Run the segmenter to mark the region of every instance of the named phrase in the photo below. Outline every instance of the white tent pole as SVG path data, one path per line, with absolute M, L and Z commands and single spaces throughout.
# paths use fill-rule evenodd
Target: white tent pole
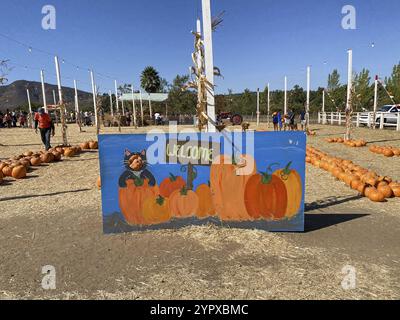
M 196 32 L 201 35 L 201 22 L 199 18 L 198 18 L 196 22 Z M 197 65 L 200 66 L 201 64 L 201 57 L 199 53 L 197 53 Z
M 351 99 L 352 81 L 352 66 L 353 56 L 353 52 L 350 48 L 350 50 L 348 50 L 348 76 L 347 95 L 347 102 L 346 107 L 349 109 L 351 105 Z
M 309 124 L 309 118 L 310 100 L 310 95 L 311 77 L 311 68 L 309 65 L 307 68 L 307 92 L 306 109 L 306 129 L 308 128 Z
M 115 87 L 116 103 L 116 110 L 118 114 L 119 112 L 119 108 L 118 97 L 118 93 L 117 80 L 114 81 Z
M 153 119 L 152 108 L 151 101 L 151 97 L 150 93 L 148 93 L 148 97 L 149 109 L 150 118 L 151 120 Z
M 42 70 L 40 71 L 41 79 L 42 90 L 43 102 L 43 106 L 45 110 L 46 113 L 47 111 L 46 94 L 45 90 L 44 75 L 44 71 Z
M 285 76 L 284 81 L 284 113 L 286 116 L 287 112 L 287 76 Z
M 110 99 L 110 110 L 112 118 L 114 116 L 113 111 L 113 104 L 112 93 L 110 89 L 109 93 Z
M 78 81 L 74 80 L 74 84 L 75 96 L 75 109 L 76 117 L 78 117 L 79 111 L 79 101 L 78 97 L 77 82 Z
M 376 75 L 375 79 L 374 96 L 374 106 L 373 119 L 372 124 L 373 122 L 373 127 L 375 130 L 375 122 L 377 109 L 378 99 L 378 75 Z
M 133 119 L 133 123 L 136 129 L 137 127 L 137 123 L 136 110 L 134 94 L 134 88 L 133 83 L 131 87 L 132 91 L 132 101 L 133 107 L 132 105 Z
M 259 126 L 260 120 L 260 91 L 258 87 L 257 89 L 257 126 Z
M 97 109 L 96 96 L 96 86 L 93 72 L 94 71 L 90 70 L 91 83 L 92 87 L 93 103 L 94 109 L 95 121 L 96 129 L 98 125 Z
M 53 100 L 55 107 L 57 104 L 56 95 L 55 90 L 52 90 L 53 96 Z
M 59 104 L 62 105 L 63 103 L 62 91 L 61 82 L 60 68 L 58 58 L 58 56 L 55 56 L 55 65 L 56 69 L 57 83 L 58 88 Z
M 211 87 L 209 91 L 207 91 L 207 114 L 211 121 L 208 122 L 208 132 L 216 132 L 216 129 L 214 125 L 216 120 L 215 111 L 214 84 L 214 76 L 213 53 L 212 33 L 211 18 L 211 9 L 210 0 L 202 0 L 203 27 L 204 39 L 205 61 L 205 72 L 207 80 L 211 83 Z
M 30 95 L 29 89 L 26 89 L 28 102 L 29 109 L 29 113 L 32 114 L 32 109 Z
M 140 89 L 140 101 L 141 117 L 141 125 L 144 126 L 144 119 L 143 106 L 142 93 Z
M 269 122 L 270 118 L 269 120 L 270 114 L 270 85 L 268 82 L 267 87 L 267 91 L 268 89 L 267 96 L 267 115 L 268 127 L 269 129 L 270 120 Z

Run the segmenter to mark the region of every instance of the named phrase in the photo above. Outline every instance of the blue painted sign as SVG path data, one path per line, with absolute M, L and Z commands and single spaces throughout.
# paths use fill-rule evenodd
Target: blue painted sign
M 102 192 L 103 229 L 105 233 L 113 233 L 165 228 L 177 228 L 190 225 L 200 225 L 210 223 L 225 226 L 241 228 L 254 228 L 272 231 L 304 231 L 305 157 L 306 135 L 302 132 L 231 132 L 222 133 L 192 133 L 168 134 L 158 133 L 123 135 L 99 135 L 99 150 Z

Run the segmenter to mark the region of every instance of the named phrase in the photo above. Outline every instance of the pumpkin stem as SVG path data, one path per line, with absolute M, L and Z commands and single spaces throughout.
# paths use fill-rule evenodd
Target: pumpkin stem
M 164 203 L 165 199 L 160 195 L 159 196 L 156 200 L 156 203 L 160 206 L 162 206 Z
M 267 172 L 271 172 L 272 173 L 273 172 L 272 167 L 273 166 L 278 166 L 281 164 L 277 163 L 274 163 L 270 164 L 267 168 Z
M 292 165 L 292 161 L 290 161 L 283 170 L 284 171 L 282 171 L 284 175 L 288 176 L 291 172 L 290 166 Z
M 180 193 L 181 195 L 186 196 L 188 192 L 188 189 L 186 185 L 181 189 Z
M 173 182 L 177 180 L 177 176 L 176 176 L 171 173 L 169 173 L 170 177 L 170 180 Z
M 262 178 L 262 184 L 269 184 L 272 180 L 272 175 L 267 172 L 263 173 L 264 172 L 261 172 Z

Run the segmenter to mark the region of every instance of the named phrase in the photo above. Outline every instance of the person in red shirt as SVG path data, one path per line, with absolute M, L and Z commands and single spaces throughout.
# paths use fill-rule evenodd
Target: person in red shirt
M 54 124 L 50 116 L 45 112 L 44 108 L 39 108 L 37 113 L 35 115 L 35 132 L 38 133 L 38 127 L 41 135 L 41 139 L 45 147 L 46 151 L 50 149 L 51 148 L 50 141 L 50 135 L 53 136 L 55 135 L 55 129 Z

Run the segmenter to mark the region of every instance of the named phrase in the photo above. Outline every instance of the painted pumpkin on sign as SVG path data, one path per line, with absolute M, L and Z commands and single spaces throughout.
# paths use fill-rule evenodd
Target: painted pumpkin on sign
M 292 162 L 289 162 L 287 166 L 283 169 L 278 170 L 273 173 L 278 177 L 284 182 L 287 192 L 287 206 L 285 214 L 286 217 L 291 218 L 299 212 L 301 204 L 303 194 L 302 185 L 302 181 L 300 176 L 297 171 L 290 169 Z
M 175 191 L 177 190 L 181 190 L 185 185 L 186 184 L 184 179 L 183 178 L 179 176 L 175 176 L 171 173 L 170 172 L 170 177 L 163 180 L 160 185 L 160 196 L 168 198 Z
M 170 219 L 170 215 L 169 200 L 160 196 L 154 196 L 148 198 L 144 201 L 143 208 L 143 214 L 144 224 L 148 225 L 152 225 L 157 224 L 168 222 Z
M 198 209 L 199 203 L 199 199 L 196 193 L 183 187 L 181 190 L 177 190 L 172 193 L 169 199 L 170 209 L 171 216 L 174 216 L 178 218 L 183 218 L 193 216 L 195 215 Z
M 247 183 L 244 196 L 246 208 L 248 213 L 252 218 L 256 219 L 265 218 L 263 219 L 279 220 L 285 217 L 287 206 L 288 197 L 287 196 L 287 192 L 285 184 L 281 179 L 281 178 L 273 174 L 266 173 L 258 174 L 251 177 Z
M 142 213 L 144 201 L 148 198 L 152 197 L 158 194 L 158 186 L 153 187 L 149 186 L 147 179 L 136 178 L 135 180 L 129 179 L 126 182 L 127 188 L 119 188 L 119 204 L 121 211 L 125 218 L 128 223 L 132 225 L 137 225 L 144 224 L 145 221 Z
M 211 190 L 209 186 L 205 184 L 202 184 L 197 187 L 196 192 L 197 195 L 199 199 L 199 204 L 198 209 L 196 215 L 200 218 L 204 218 L 210 216 L 215 215 L 215 211 L 212 200 Z
M 216 157 L 211 166 L 210 173 L 210 182 L 212 199 L 216 213 L 222 221 L 246 221 L 251 219 L 247 212 L 246 206 L 244 201 L 244 197 L 246 185 L 251 178 L 256 172 L 256 165 L 253 157 L 249 155 L 241 155 L 242 163 L 237 164 L 232 161 L 231 156 L 225 155 L 221 155 Z

